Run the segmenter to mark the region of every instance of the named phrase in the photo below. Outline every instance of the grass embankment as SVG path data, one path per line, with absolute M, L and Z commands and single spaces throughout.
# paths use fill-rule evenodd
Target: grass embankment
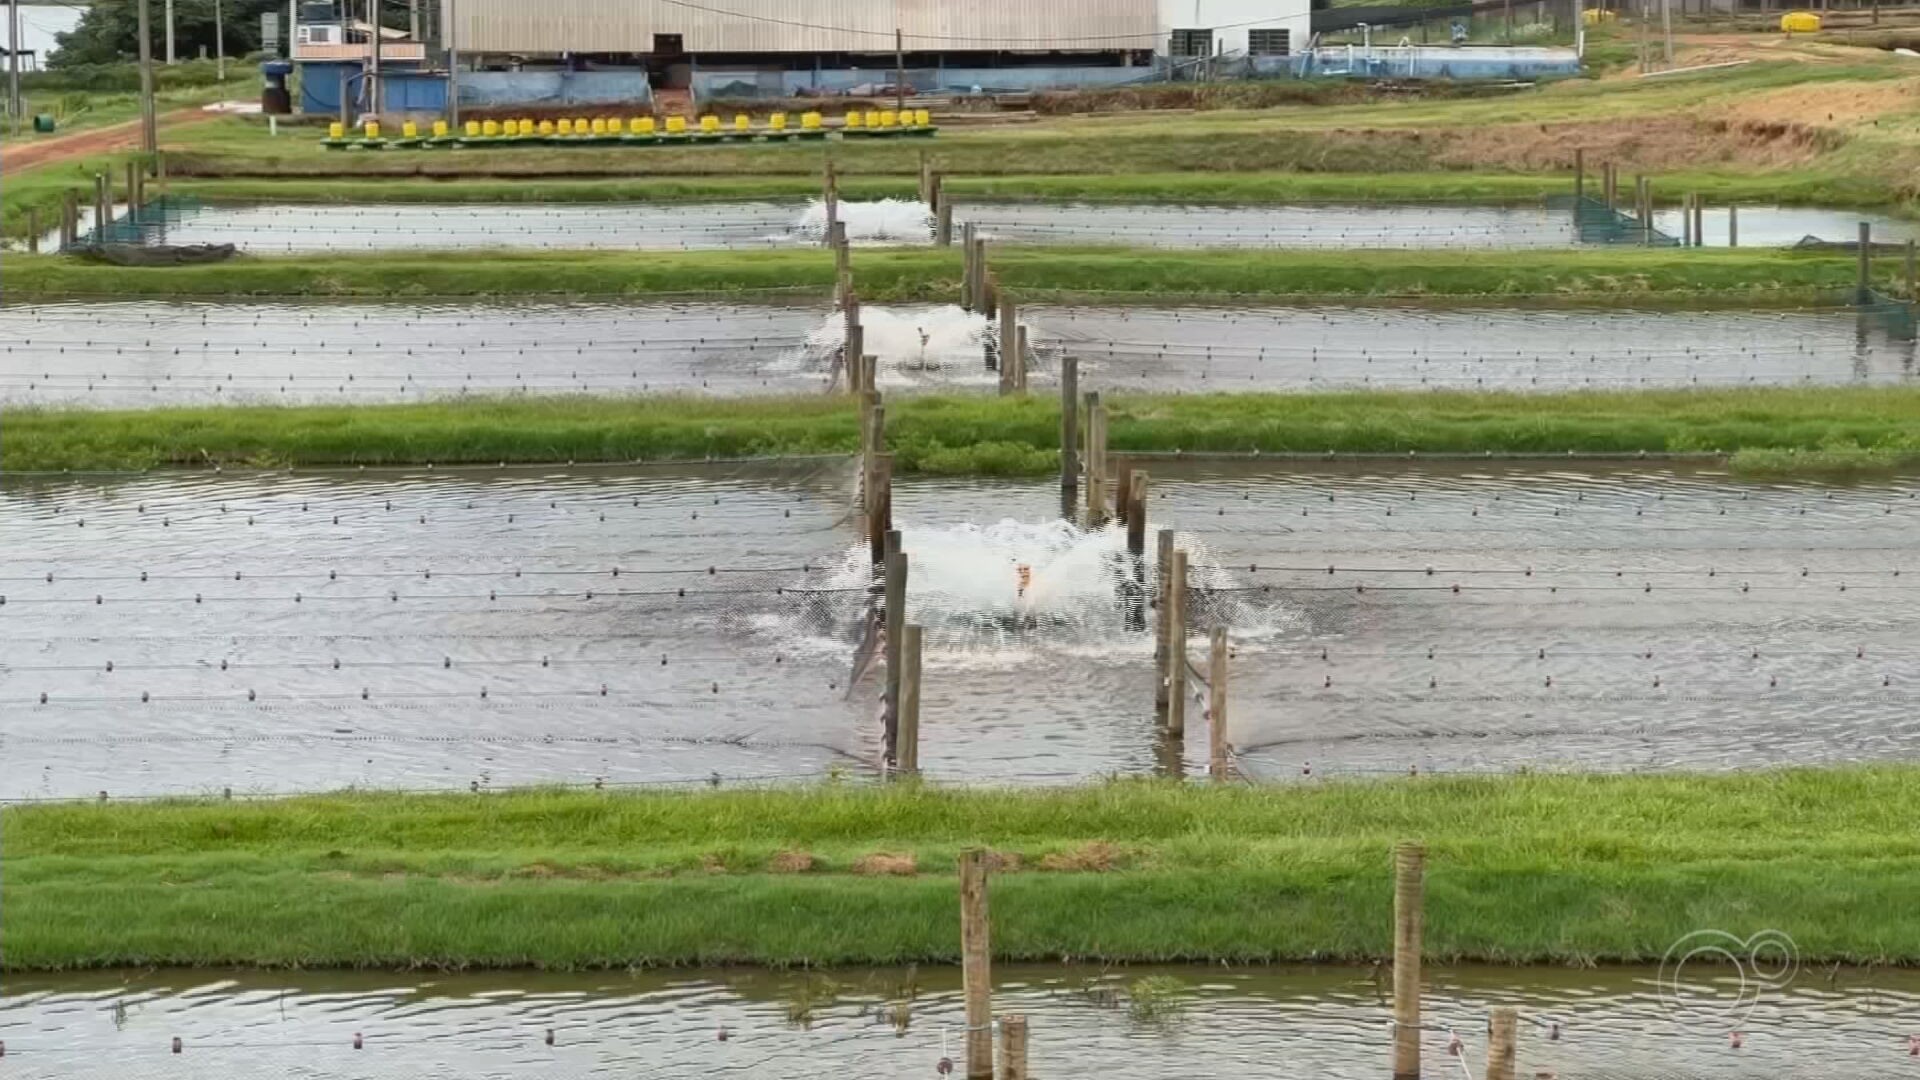
M 1854 286 L 1857 268 L 1852 255 L 1764 249 L 1715 250 L 1643 249 L 1512 251 L 1171 250 L 1079 247 L 1003 248 L 993 252 L 993 269 L 1002 286 L 1019 296 L 1051 300 L 1142 298 L 1156 300 L 1256 297 L 1548 296 L 1611 303 L 1706 293 L 1753 293 L 1752 303 L 1832 303 L 1833 291 Z M 122 267 L 55 256 L 9 258 L 8 286 L 16 296 L 274 296 L 295 297 L 632 296 L 653 293 L 719 293 L 756 289 L 830 289 L 834 259 L 821 248 L 772 251 L 619 252 L 491 251 L 249 256 L 217 264 L 158 268 Z M 855 260 L 855 284 L 863 301 L 951 300 L 957 293 L 962 261 L 958 249 L 863 250 Z M 1883 287 L 1900 289 L 1897 260 L 1881 259 L 1876 269 Z
M 812 395 L 761 399 L 564 397 L 467 400 L 415 405 L 212 407 L 142 411 L 12 411 L 0 449 L 0 467 L 11 470 L 119 469 L 224 463 L 262 466 L 652 460 L 853 452 L 858 446 L 858 414 L 848 399 Z M 1920 389 L 1829 388 L 1551 394 L 1381 393 L 1113 396 L 1106 401 L 1113 452 L 1346 452 L 1509 453 L 1738 451 L 1777 469 L 1805 455 L 1809 467 L 1858 471 L 1920 459 Z M 906 397 L 888 402 L 888 441 L 901 471 L 1030 475 L 1057 468 L 1059 409 L 1051 394 L 1025 399 L 986 397 Z
M 262 803 L 88 804 L 6 810 L 9 969 L 160 965 L 389 967 L 874 964 L 958 958 L 956 853 L 974 845 L 1000 852 L 1004 868 L 992 879 L 993 951 L 1002 958 L 1136 961 L 1362 959 L 1387 954 L 1391 923 L 1389 848 L 1410 837 L 1429 845 L 1425 948 L 1431 957 L 1508 962 L 1650 960 L 1698 928 L 1790 933 L 1805 960 L 1920 962 L 1920 923 L 1906 916 L 1920 884 L 1920 769 L 1887 767 L 1691 776 L 1528 776 L 1207 788 L 1136 782 L 1058 791 L 943 791 L 911 787 L 640 794 L 538 792 L 424 797 L 348 794 Z

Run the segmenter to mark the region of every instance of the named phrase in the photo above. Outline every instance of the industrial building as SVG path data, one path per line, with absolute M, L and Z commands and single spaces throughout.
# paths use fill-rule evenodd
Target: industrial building
M 1266 57 L 1278 63 L 1308 41 L 1310 0 L 823 0 L 539 0 L 453 0 L 446 14 L 446 45 L 457 52 L 462 103 L 633 100 L 637 92 L 690 92 L 695 99 L 829 94 L 895 83 L 900 66 L 913 92 L 1034 89 L 1150 80 L 1179 65 L 1218 55 Z

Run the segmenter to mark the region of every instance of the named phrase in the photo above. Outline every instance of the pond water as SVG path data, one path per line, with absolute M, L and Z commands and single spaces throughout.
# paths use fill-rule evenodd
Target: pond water
M 360 403 L 490 394 L 697 392 L 706 396 L 826 391 L 844 320 L 822 302 L 781 303 L 342 303 L 142 301 L 0 306 L 0 404 L 130 408 L 212 403 Z M 1659 311 L 1529 307 L 1313 304 L 1238 308 L 1033 305 L 1022 310 L 1033 343 L 1032 386 L 1055 385 L 1061 356 L 1077 356 L 1084 388 L 1141 391 L 1499 389 L 1549 392 L 1569 389 L 1910 383 L 1920 378 L 1915 343 L 1901 329 L 1850 309 Z M 879 385 L 888 393 L 993 392 L 999 376 L 985 365 L 999 325 L 950 305 L 866 305 L 862 312 L 866 347 L 880 359 Z
M 852 466 L 838 459 L 786 464 L 0 478 L 1 799 L 308 790 L 354 785 L 448 790 L 544 782 L 632 784 L 803 780 L 870 773 L 880 735 L 874 682 L 848 683 L 870 582 L 851 506 Z M 1911 758 L 1920 741 L 1916 526 L 1920 487 L 1913 479 L 1849 487 L 1739 482 L 1708 466 L 1233 463 L 1155 461 L 1150 529 L 1178 528 L 1195 555 L 1195 657 L 1213 620 L 1233 629 L 1234 745 L 1253 779 L 1422 771 L 1711 768 Z M 1121 537 L 1059 524 L 1057 481 L 901 478 L 894 511 L 914 568 L 908 618 L 928 626 L 921 761 L 940 782 L 1046 783 L 1204 767 L 1206 734 L 1196 706 L 1184 746 L 1163 746 L 1152 719 L 1151 642 L 1129 613 Z
M 215 204 L 188 210 L 140 230 L 144 243 L 232 243 L 253 252 L 444 250 L 500 248 L 649 250 L 764 249 L 819 244 L 825 217 L 821 207 L 798 199 L 691 203 L 567 203 Z M 971 222 L 986 239 L 1016 244 L 1125 245 L 1173 248 L 1465 249 L 1572 248 L 1583 242 L 1570 211 L 1532 205 L 1404 204 L 1204 206 L 1069 202 L 955 203 L 956 229 Z M 1864 210 L 1753 206 L 1739 209 L 1742 246 L 1784 246 L 1810 235 L 1828 241 L 1853 241 L 1859 221 L 1870 221 L 1879 241 L 1901 241 L 1920 234 L 1914 222 Z M 855 244 L 931 244 L 933 221 L 923 204 L 884 200 L 842 203 Z M 1707 244 L 1725 245 L 1724 211 L 1708 221 Z M 1678 210 L 1656 222 L 1662 230 L 1678 236 Z
M 300 1077 L 369 1080 L 571 1080 L 588 1077 L 933 1078 L 941 1057 L 963 1060 L 964 1007 L 955 970 L 932 968 L 779 973 L 724 970 L 601 974 L 243 974 L 159 970 L 10 978 L 0 993 L 0 1075 L 19 1080 Z M 1556 969 L 1464 968 L 1428 969 L 1423 998 L 1422 1060 L 1429 1077 L 1480 1076 L 1489 1008 L 1506 1005 L 1521 1009 L 1517 1076 L 1627 1080 L 1890 1077 L 1913 1072 L 1907 1040 L 1920 1016 L 1920 977 L 1908 971 L 1805 969 L 1784 986 L 1737 998 L 1728 972 L 1689 973 L 1688 996 L 1663 998 L 1655 968 Z M 1267 1076 L 1321 1080 L 1374 1080 L 1388 1073 L 1391 980 L 1368 968 L 1075 967 L 1002 965 L 995 969 L 995 1014 L 1028 1017 L 1032 1076 L 1149 1080 Z M 1740 1049 L 1728 1046 L 1732 1029 L 1744 1032 Z M 1454 1034 L 1463 1053 L 1447 1054 Z

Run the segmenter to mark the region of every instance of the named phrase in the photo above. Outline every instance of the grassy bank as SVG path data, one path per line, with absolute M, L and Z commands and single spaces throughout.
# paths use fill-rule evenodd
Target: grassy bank
M 1541 394 L 1413 392 L 1140 396 L 1118 394 L 1107 399 L 1110 446 L 1115 453 L 1184 451 L 1510 453 L 1740 451 L 1763 468 L 1785 470 L 1803 454 L 1809 468 L 1854 471 L 1890 466 L 1920 453 L 1920 390 L 1907 387 Z M 846 398 L 811 396 L 759 399 L 565 397 L 466 400 L 412 405 L 184 408 L 143 411 L 12 411 L 0 449 L 0 468 L 15 470 L 115 469 L 214 464 L 289 465 L 647 460 L 853 452 L 858 446 L 858 413 Z M 900 470 L 941 473 L 1035 474 L 1057 468 L 1058 402 L 1043 393 L 1032 398 L 906 397 L 888 402 L 888 439 Z
M 1061 175 L 957 176 L 945 180 L 945 190 L 959 200 L 1061 200 L 1182 204 L 1247 205 L 1294 202 L 1425 203 L 1535 202 L 1572 193 L 1571 172 L 1418 171 L 1399 173 L 1296 172 L 1292 173 L 1160 173 Z M 509 177 L 291 178 L 211 178 L 175 180 L 173 191 L 213 202 L 384 203 L 521 203 L 666 202 L 810 198 L 821 193 L 818 175 L 803 175 L 570 178 Z M 1886 186 L 1805 172 L 1787 174 L 1700 172 L 1665 173 L 1655 179 L 1656 202 L 1677 204 L 1686 193 L 1697 193 L 1716 203 L 1884 205 L 1894 197 Z M 912 176 L 851 176 L 841 180 L 841 194 L 850 199 L 912 198 L 916 189 Z
M 1686 776 L 1529 776 L 1197 788 L 1142 782 L 1057 791 L 937 791 L 911 787 L 635 794 L 541 792 L 423 797 L 350 794 L 277 802 L 51 806 L 5 811 L 9 969 L 159 965 L 410 967 L 900 963 L 958 958 L 956 853 L 973 845 L 1000 852 L 1003 868 L 992 880 L 993 948 L 1004 959 L 1177 960 L 1366 959 L 1389 951 L 1389 848 L 1412 837 L 1428 844 L 1427 952 L 1443 959 L 1574 962 L 1657 959 L 1680 936 L 1708 926 L 1740 935 L 1773 928 L 1793 936 L 1804 960 L 1920 962 L 1920 924 L 1904 916 L 1920 883 L 1920 828 L 1906 811 L 1920 796 L 1920 768 L 1888 767 Z
M 1665 294 L 1750 293 L 1755 304 L 1832 302 L 1832 291 L 1854 285 L 1855 261 L 1849 254 L 1756 249 L 1725 250 L 1639 249 L 1547 251 L 1257 251 L 1007 247 L 993 252 L 993 269 L 1003 286 L 1016 294 L 1048 299 L 1541 295 L 1624 304 Z M 830 289 L 834 260 L 824 249 L 771 251 L 617 252 L 489 251 L 243 257 L 216 264 L 158 268 L 122 267 L 53 255 L 9 257 L 8 286 L 16 296 L 311 296 L 315 297 L 608 296 L 771 289 Z M 958 249 L 862 250 L 854 260 L 856 287 L 866 301 L 950 300 L 957 295 L 961 264 Z M 1882 288 L 1897 289 L 1898 260 L 1880 259 L 1876 270 Z

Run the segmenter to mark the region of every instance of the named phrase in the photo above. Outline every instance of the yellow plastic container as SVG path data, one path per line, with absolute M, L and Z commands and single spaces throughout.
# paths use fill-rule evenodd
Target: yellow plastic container
M 519 135 L 521 131 L 518 120 L 511 120 L 502 121 L 501 135 L 511 137 Z
M 1808 11 L 1795 11 L 1784 14 L 1780 20 L 1780 28 L 1784 33 L 1808 33 L 1820 31 L 1822 24 L 1821 15 Z
M 482 122 L 482 135 L 488 137 L 494 137 L 500 134 L 499 122 L 490 119 Z
M 884 128 L 889 128 L 897 126 L 899 121 L 899 115 L 893 110 L 883 110 L 880 114 L 880 126 Z
M 584 118 L 575 118 L 574 123 L 574 134 L 578 136 L 584 136 L 589 134 L 591 129 L 588 119 Z
M 535 122 L 528 118 L 521 118 L 518 123 L 518 134 L 523 137 L 534 135 L 536 128 Z
M 552 120 L 544 119 L 538 122 L 537 130 L 540 135 L 545 136 L 552 135 L 555 131 L 555 125 Z
M 845 127 L 852 129 L 860 128 L 863 124 L 863 114 L 856 110 L 847 112 L 845 119 Z
M 666 118 L 666 133 L 671 134 L 685 134 L 687 130 L 687 123 L 685 117 L 676 115 Z
M 557 133 L 564 136 L 573 134 L 573 121 L 570 119 L 563 118 L 558 121 Z
M 701 132 L 710 134 L 718 131 L 720 126 L 718 118 L 711 115 L 703 115 L 699 121 Z
M 822 127 L 823 117 L 818 111 L 806 111 L 801 118 L 801 125 L 803 130 L 817 130 Z
M 470 120 L 465 122 L 464 128 L 465 134 L 469 137 L 474 137 L 479 135 L 481 131 L 481 124 L 477 121 Z
M 879 127 L 881 114 L 878 110 L 868 110 L 865 114 L 865 126 L 870 129 Z
M 648 133 L 650 126 L 643 126 L 642 118 L 636 117 L 630 119 L 627 125 L 628 134 L 636 136 Z
M 345 137 L 345 124 L 338 121 L 330 123 L 328 134 L 330 139 L 338 140 Z
M 445 137 L 449 132 L 449 123 L 445 120 L 435 120 L 432 125 L 432 132 L 435 138 Z
M 365 121 L 363 128 L 364 137 L 368 139 L 376 139 L 380 137 L 380 126 L 378 121 Z
M 769 126 L 771 130 L 780 131 L 786 130 L 788 125 L 788 115 L 784 112 L 775 112 L 770 115 L 769 120 Z
M 634 122 L 637 127 L 638 133 L 645 135 L 650 135 L 655 133 L 656 129 L 656 119 L 650 115 L 638 118 Z
M 926 109 L 914 110 L 914 122 L 917 126 L 924 127 L 931 126 L 931 118 L 930 111 Z
M 402 128 L 402 136 L 410 139 L 418 137 L 418 131 L 417 124 L 412 121 L 404 121 Z
M 602 135 L 606 134 L 606 122 L 604 118 L 595 117 L 590 122 L 590 130 L 593 135 Z
M 743 133 L 751 131 L 751 126 L 750 117 L 746 114 L 736 114 L 733 120 L 733 127 L 735 132 Z

